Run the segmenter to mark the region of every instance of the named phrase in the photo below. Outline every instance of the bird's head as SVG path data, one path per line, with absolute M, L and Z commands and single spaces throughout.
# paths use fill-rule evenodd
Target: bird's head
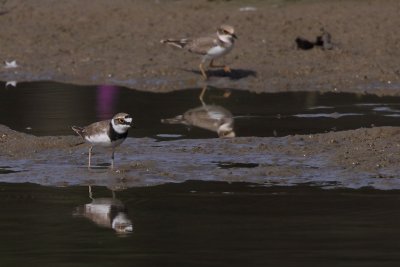
M 235 38 L 236 40 L 237 38 L 237 37 L 234 32 L 234 27 L 230 25 L 221 25 L 217 30 L 217 34 L 220 39 L 224 41 L 227 39 L 231 42 L 233 42 Z
M 120 134 L 122 134 L 128 131 L 128 130 L 131 126 L 132 122 L 132 118 L 129 114 L 125 113 L 118 113 L 112 118 L 111 122 L 115 131 Z
M 236 136 L 233 127 L 233 121 L 230 121 L 225 123 L 221 125 L 220 125 L 217 131 L 219 137 L 224 138 L 232 138 Z

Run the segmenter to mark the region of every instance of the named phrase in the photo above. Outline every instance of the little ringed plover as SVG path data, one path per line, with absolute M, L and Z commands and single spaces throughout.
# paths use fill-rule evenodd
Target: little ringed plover
M 90 143 L 89 153 L 88 160 L 88 168 L 92 167 L 91 166 L 91 153 L 94 145 L 95 146 L 111 147 L 112 151 L 111 162 L 111 167 L 113 170 L 114 164 L 114 158 L 115 148 L 121 144 L 126 138 L 128 134 L 128 130 L 131 126 L 132 118 L 129 114 L 125 113 L 118 113 L 110 120 L 105 120 L 93 123 L 85 127 L 72 126 L 72 129 L 87 142 Z
M 181 48 L 193 53 L 203 55 L 199 68 L 204 79 L 208 79 L 204 69 L 204 64 L 210 60 L 209 67 L 214 68 L 218 68 L 223 67 L 225 72 L 229 72 L 231 71 L 229 67 L 225 65 L 215 65 L 214 60 L 223 56 L 230 52 L 234 46 L 235 39 L 238 37 L 234 33 L 234 27 L 229 25 L 221 25 L 217 30 L 216 34 L 210 36 L 191 39 L 192 38 L 176 39 L 165 39 L 161 40 L 161 44 L 162 43 L 168 44 L 176 47 Z

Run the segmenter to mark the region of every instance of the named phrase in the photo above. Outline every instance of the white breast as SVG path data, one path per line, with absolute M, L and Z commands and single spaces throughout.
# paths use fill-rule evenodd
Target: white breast
M 232 45 L 228 47 L 224 47 L 217 45 L 219 46 L 215 46 L 209 50 L 205 56 L 205 59 L 212 59 L 220 57 L 226 54 L 232 49 L 233 45 Z
M 111 145 L 111 141 L 109 137 L 106 132 L 103 132 L 98 134 L 90 136 L 86 136 L 85 139 L 90 143 L 95 144 L 93 145 L 109 146 Z
M 207 55 L 214 57 L 217 57 L 221 56 L 226 53 L 227 49 L 227 48 L 220 46 L 216 46 L 212 48 L 207 52 Z

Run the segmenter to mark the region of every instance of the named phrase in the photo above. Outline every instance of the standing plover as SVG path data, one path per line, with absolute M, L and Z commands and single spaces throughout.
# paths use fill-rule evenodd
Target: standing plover
M 221 25 L 217 30 L 216 34 L 207 37 L 203 37 L 192 39 L 188 38 L 182 39 L 169 39 L 161 40 L 161 43 L 164 43 L 188 50 L 190 52 L 197 54 L 203 55 L 201 62 L 199 66 L 201 72 L 204 79 L 208 79 L 204 69 L 204 65 L 206 61 L 210 61 L 209 66 L 213 68 L 218 68 L 223 67 L 225 72 L 229 72 L 231 71 L 229 67 L 225 65 L 214 65 L 214 59 L 221 57 L 230 52 L 234 46 L 234 42 L 237 37 L 234 33 L 234 28 L 229 25 Z
M 132 121 L 132 117 L 128 114 L 124 113 L 118 113 L 110 120 L 106 120 L 98 122 L 93 123 L 85 127 L 72 126 L 72 129 L 86 141 L 91 144 L 89 150 L 88 163 L 88 167 L 91 168 L 91 154 L 92 150 L 95 145 L 107 147 L 112 147 L 111 166 L 112 170 L 114 166 L 114 158 L 115 148 L 123 142 L 126 138 L 128 134 L 128 130 L 131 126 Z

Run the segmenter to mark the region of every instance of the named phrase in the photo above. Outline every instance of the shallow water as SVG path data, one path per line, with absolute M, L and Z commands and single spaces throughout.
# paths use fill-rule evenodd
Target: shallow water
M 85 125 L 93 121 L 108 118 L 121 110 L 133 114 L 136 126 L 130 136 L 151 138 L 129 138 L 117 155 L 118 172 L 108 170 L 107 153 L 95 151 L 94 162 L 100 167 L 89 170 L 85 167 L 87 149 L 84 145 L 71 152 L 50 149 L 26 159 L 1 158 L 0 173 L 0 182 L 0 256 L 0 266 L 121 266 L 364 266 L 398 266 L 400 262 L 400 224 L 399 195 L 400 181 L 395 173 L 389 178 L 377 178 L 375 173 L 367 174 L 329 166 L 329 151 L 316 155 L 287 155 L 247 149 L 255 143 L 235 142 L 225 139 L 193 140 L 197 138 L 214 138 L 216 133 L 193 127 L 189 132 L 186 126 L 178 124 L 161 124 L 161 119 L 170 118 L 202 105 L 198 98 L 201 89 L 191 89 L 165 94 L 146 93 L 115 87 L 74 86 L 55 83 L 21 83 L 15 88 L 9 86 L 0 90 L 0 122 L 14 129 L 40 135 L 72 135 L 69 125 Z M 204 98 L 205 104 L 222 106 L 234 115 L 236 136 L 279 136 L 291 134 L 312 133 L 384 125 L 398 125 L 400 98 L 350 94 L 293 93 L 259 94 L 232 90 L 229 97 L 224 97 L 225 90 L 209 88 Z M 266 174 L 275 166 L 285 166 L 289 171 L 273 177 Z M 225 146 L 250 152 L 239 155 L 220 153 Z M 270 138 L 268 146 L 283 146 L 286 142 L 284 138 Z M 235 181 L 244 179 L 248 182 L 214 182 L 219 179 Z M 117 191 L 112 192 L 105 185 Z M 370 187 L 385 189 L 381 191 Z
M 14 87 L 0 83 L 0 124 L 5 124 L 13 129 L 39 135 L 74 135 L 69 126 L 74 125 L 83 126 L 95 121 L 109 118 L 121 111 L 127 112 L 133 115 L 135 127 L 129 136 L 142 137 L 151 137 L 161 139 L 212 138 L 218 135 L 214 132 L 198 128 L 181 125 L 161 124 L 161 119 L 171 118 L 203 105 L 199 99 L 200 89 L 187 89 L 165 94 L 143 92 L 112 86 L 80 86 L 48 82 L 33 82 L 31 83 L 19 83 Z M 400 97 L 383 97 L 345 93 L 296 92 L 284 93 L 269 93 L 257 94 L 246 91 L 208 88 L 204 97 L 205 104 L 220 106 L 231 112 L 234 119 L 236 136 L 283 136 L 291 134 L 300 134 L 321 133 L 326 131 L 352 129 L 375 126 L 400 126 Z
M 114 230 L 76 213 L 76 209 L 93 201 L 89 196 L 87 187 L 52 188 L 28 184 L 0 184 L 0 204 L 2 208 L 0 215 L 0 235 L 2 239 L 0 249 L 2 266 L 23 266 L 27 264 L 41 266 L 241 266 L 398 266 L 400 259 L 400 214 L 398 203 L 400 199 L 398 191 L 355 190 L 323 190 L 306 186 L 268 188 L 246 183 L 188 182 L 180 184 L 170 184 L 154 187 L 133 188 L 115 193 L 114 197 L 123 203 L 127 216 L 133 225 L 133 232 L 120 235 Z M 92 198 L 113 199 L 111 191 L 103 187 L 92 187 Z

